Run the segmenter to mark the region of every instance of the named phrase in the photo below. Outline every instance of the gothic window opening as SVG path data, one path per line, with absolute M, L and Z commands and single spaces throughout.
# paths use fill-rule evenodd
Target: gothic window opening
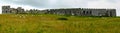
M 89 14 L 88 10 L 86 13 L 87 14 Z
M 85 11 L 83 11 L 83 14 L 85 14 Z
M 92 14 L 91 10 L 90 13 L 91 14 Z

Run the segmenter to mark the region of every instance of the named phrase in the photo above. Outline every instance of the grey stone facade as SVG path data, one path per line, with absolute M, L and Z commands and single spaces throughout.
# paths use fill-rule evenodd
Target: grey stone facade
M 116 16 L 116 9 L 98 9 L 84 8 L 73 8 L 59 9 L 52 9 L 40 10 L 34 9 L 26 10 L 26 11 L 21 7 L 16 8 L 18 9 L 12 8 L 9 7 L 11 6 L 2 6 L 2 14 L 21 14 L 25 13 L 36 14 L 51 14 L 64 15 L 68 15 L 81 16 Z
M 7 14 L 11 13 L 10 8 L 10 6 L 2 6 L 2 14 L 4 14 L 9 13 Z
M 116 9 L 94 9 L 82 8 L 70 8 L 66 9 L 47 9 L 48 13 L 48 14 L 52 14 L 65 15 L 69 15 L 82 16 L 116 16 Z
M 43 10 L 34 9 L 26 10 L 25 10 L 21 7 L 19 7 L 15 9 L 16 8 L 12 8 L 9 6 L 2 6 L 2 14 L 42 14 L 47 12 Z
M 10 6 L 2 6 L 2 14 L 14 14 L 25 13 L 24 9 L 21 8 L 23 7 L 18 7 L 17 9 L 13 8 L 10 8 Z

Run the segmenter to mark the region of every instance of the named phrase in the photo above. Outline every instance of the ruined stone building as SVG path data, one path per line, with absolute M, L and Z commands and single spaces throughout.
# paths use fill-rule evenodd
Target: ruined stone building
M 18 9 L 12 8 L 9 7 L 11 6 L 2 6 L 2 14 L 21 14 L 25 13 L 36 14 L 51 14 L 64 15 L 68 15 L 81 16 L 116 16 L 116 9 L 99 9 L 85 8 L 69 8 L 63 9 L 65 8 L 59 9 L 52 9 L 40 10 L 34 9 L 26 10 L 26 11 L 21 7 L 16 8 Z
M 41 10 L 33 9 L 29 9 L 31 10 L 26 10 L 26 13 L 35 14 L 36 14 Z
M 17 9 L 13 8 L 10 8 L 10 6 L 2 6 L 2 14 L 14 14 L 25 13 L 24 9 L 21 8 L 23 7 L 18 7 Z
M 25 10 L 21 7 L 19 7 L 15 9 L 16 8 L 12 8 L 9 6 L 2 6 L 2 14 L 27 14 L 25 13 L 32 14 L 37 14 L 46 13 L 42 10 L 34 9 L 26 10 Z
M 25 11 L 22 7 L 18 7 L 17 9 L 17 13 L 20 14 L 25 13 Z
M 49 9 L 45 10 L 49 12 L 46 13 L 50 14 L 54 14 L 63 15 L 69 15 L 82 16 L 116 16 L 116 9 L 96 9 L 84 8 L 69 8 L 65 9 Z
M 10 8 L 10 6 L 2 6 L 2 14 L 6 14 L 7 12 L 7 14 L 11 13 Z
M 24 11 L 28 14 L 45 14 L 47 12 L 43 10 L 33 9 L 31 9 L 29 10 Z

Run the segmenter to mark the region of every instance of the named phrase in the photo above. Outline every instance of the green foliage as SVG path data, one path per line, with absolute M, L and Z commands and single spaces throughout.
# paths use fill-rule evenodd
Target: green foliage
M 66 18 L 58 18 L 58 20 L 69 20 Z

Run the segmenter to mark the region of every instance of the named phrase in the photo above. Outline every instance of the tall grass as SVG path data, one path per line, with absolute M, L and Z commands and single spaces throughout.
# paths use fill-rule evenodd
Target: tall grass
M 120 28 L 119 30 L 120 26 L 120 18 L 118 17 L 84 17 L 72 16 L 68 17 L 59 15 L 55 15 L 45 14 L 47 15 L 43 14 L 38 15 L 28 14 L 6 14 L 8 15 L 3 14 L 5 15 L 0 15 L 0 33 L 120 33 Z M 57 19 L 62 17 L 64 17 L 68 19 L 69 20 L 59 20 Z

